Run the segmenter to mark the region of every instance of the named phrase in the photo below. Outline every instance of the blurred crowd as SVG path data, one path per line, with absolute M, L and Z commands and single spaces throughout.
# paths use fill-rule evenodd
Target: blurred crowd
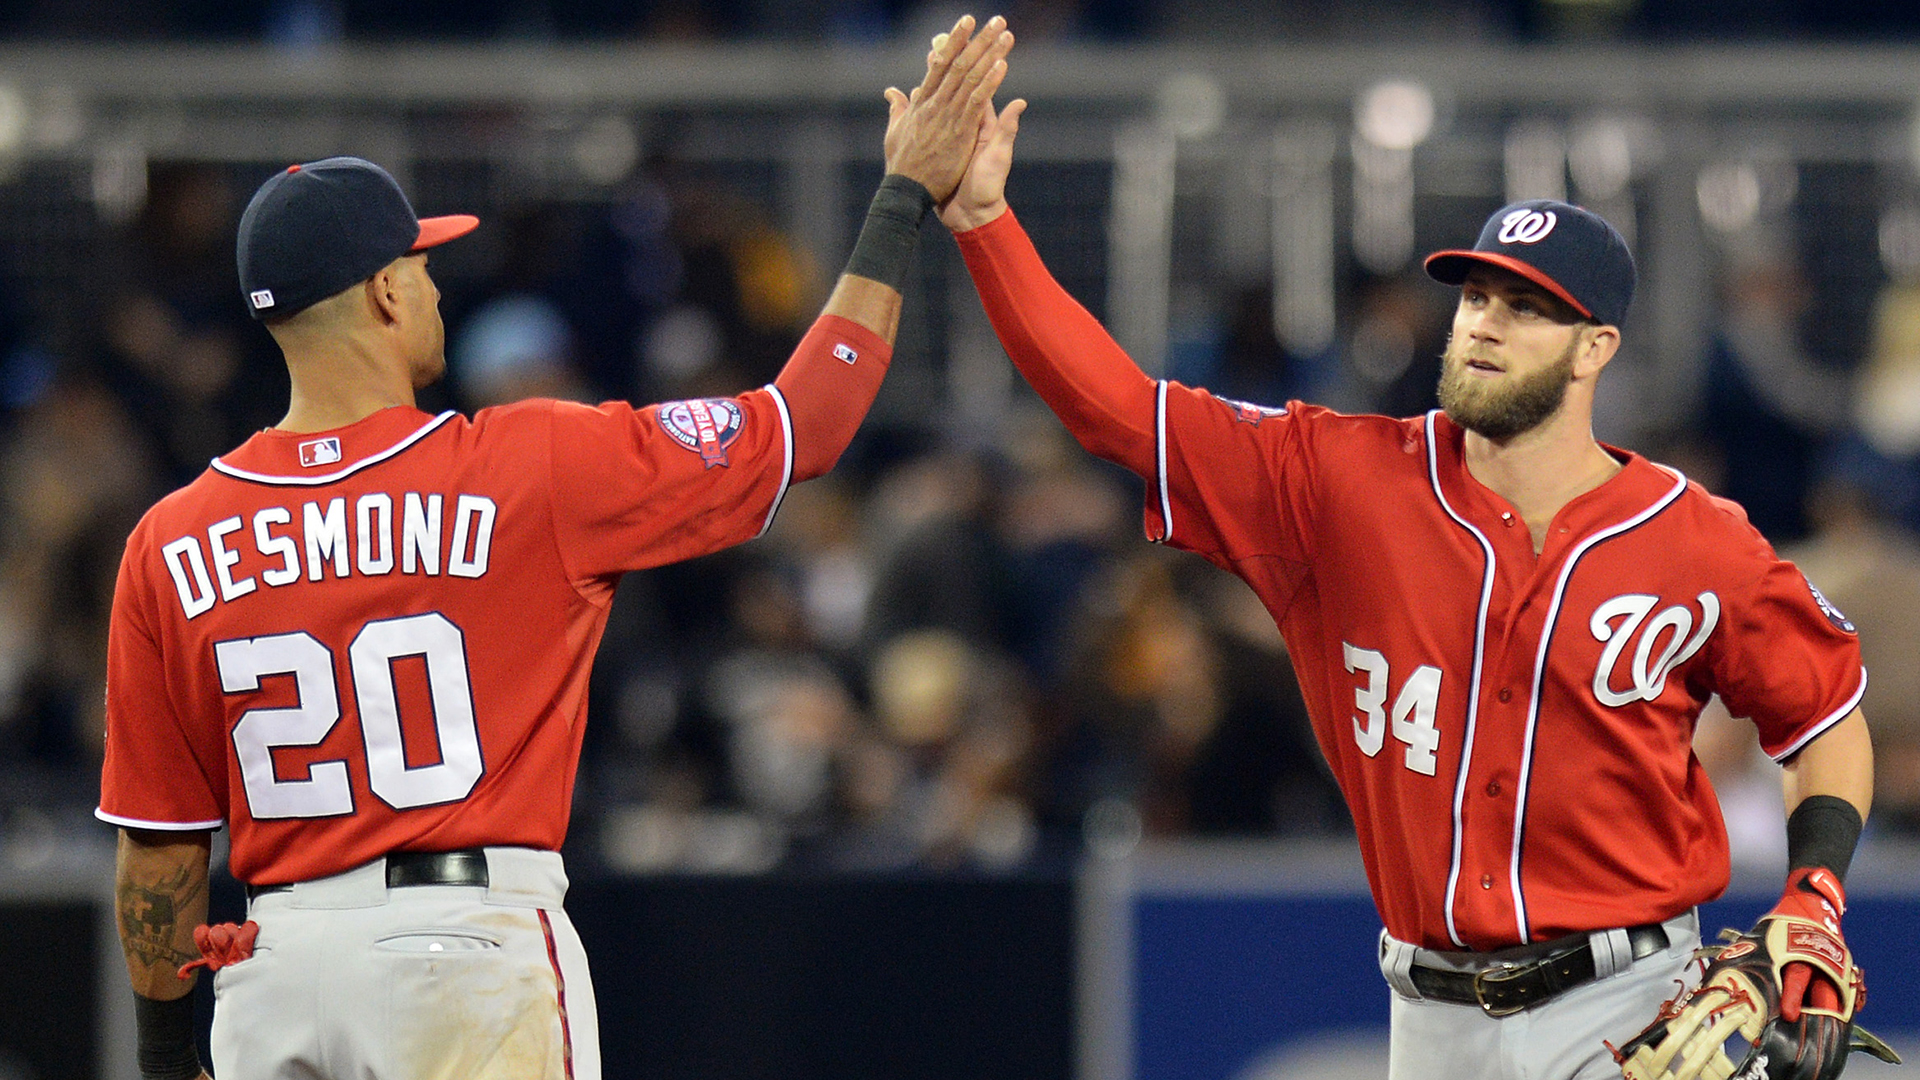
M 1210 565 L 1142 541 L 1139 482 L 1085 455 L 1033 398 L 1017 391 L 990 438 L 939 421 L 940 407 L 879 409 L 833 475 L 795 488 L 767 537 L 718 555 L 628 577 L 619 594 L 595 673 L 570 846 L 578 858 L 622 872 L 914 868 L 989 872 L 1068 863 L 1085 851 L 1122 853 L 1144 837 L 1342 835 L 1350 826 L 1312 739 L 1280 636 L 1250 590 Z M 86 822 L 97 788 L 105 626 L 121 542 L 145 507 L 284 410 L 286 380 L 270 338 L 241 309 L 231 256 L 234 220 L 252 184 L 223 167 L 154 164 L 143 211 L 106 243 L 74 332 L 55 336 L 21 298 L 0 296 L 0 796 L 0 824 Z M 1887 282 L 1864 355 L 1829 356 L 1810 345 L 1804 272 L 1782 247 L 1727 261 L 1719 325 L 1691 424 L 1653 451 L 1749 506 L 1754 522 L 1860 627 L 1873 679 L 1865 705 L 1880 742 L 1878 831 L 1920 834 L 1920 472 L 1920 281 Z M 762 208 L 712 177 L 647 169 L 606 202 L 525 204 L 491 216 L 473 262 L 443 275 L 450 375 L 421 405 L 472 410 L 533 395 L 646 402 L 735 393 L 769 381 L 820 306 L 830 254 L 803 251 Z M 1177 356 L 1172 374 L 1234 396 L 1274 403 L 1299 394 L 1407 415 L 1429 407 L 1451 301 L 1445 290 L 1399 278 L 1355 282 L 1334 356 L 1293 358 L 1274 340 L 1264 293 L 1231 298 L 1211 343 Z M 1777 770 L 1754 747 L 1750 727 L 1719 715 L 1703 723 L 1700 751 L 1717 778 L 1741 852 L 1764 861 L 1780 842 Z
M 298 50 L 342 40 L 408 39 L 631 40 L 794 39 L 868 43 L 900 35 L 918 39 L 951 24 L 960 7 L 930 0 L 422 0 L 402 5 L 355 0 L 18 0 L 0 9 L 0 35 L 115 40 L 263 40 Z M 1799 37 L 1885 39 L 1920 34 L 1920 11 L 1883 0 L 1325 0 L 1312 6 L 1275 0 L 1007 0 L 975 11 L 982 17 L 1002 13 L 1025 39 L 1134 41 L 1583 39 L 1774 39 Z

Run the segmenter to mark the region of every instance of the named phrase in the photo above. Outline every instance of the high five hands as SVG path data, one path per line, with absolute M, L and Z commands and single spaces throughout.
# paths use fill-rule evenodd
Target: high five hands
M 950 195 L 931 188 L 942 222 L 955 232 L 965 231 L 991 222 L 1007 209 L 1004 192 L 1020 117 L 1028 105 L 1024 99 L 1014 99 L 996 114 L 991 96 L 1004 76 L 1006 66 L 1003 60 L 997 66 L 986 96 L 981 102 L 978 125 L 973 139 L 964 146 L 969 158 L 964 172 Z M 935 36 L 928 60 L 927 81 L 936 79 L 943 52 L 952 49 L 964 26 L 971 26 L 971 18 L 963 18 L 952 33 Z M 1005 22 L 997 16 L 990 21 L 983 36 L 1000 36 L 1011 46 L 1012 33 L 1001 30 Z M 893 101 L 898 91 L 888 90 L 889 101 Z
M 1015 42 L 1002 17 L 994 16 L 977 35 L 972 15 L 962 16 L 948 33 L 937 36 L 928 55 L 926 78 L 909 94 L 890 86 L 885 92 L 891 110 L 884 144 L 887 173 L 905 176 L 923 185 L 942 208 L 954 198 L 978 146 L 984 145 L 989 125 L 996 121 L 991 101 L 1007 71 L 1005 57 Z

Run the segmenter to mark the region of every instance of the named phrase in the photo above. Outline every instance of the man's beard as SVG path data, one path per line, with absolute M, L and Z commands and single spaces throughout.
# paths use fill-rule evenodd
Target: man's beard
M 1543 369 L 1503 386 L 1468 373 L 1466 350 L 1455 343 L 1449 343 L 1438 388 L 1438 399 L 1445 413 L 1460 426 L 1495 441 L 1504 441 L 1537 428 L 1560 409 L 1572 379 L 1573 362 L 1581 339 L 1576 335 L 1560 358 Z

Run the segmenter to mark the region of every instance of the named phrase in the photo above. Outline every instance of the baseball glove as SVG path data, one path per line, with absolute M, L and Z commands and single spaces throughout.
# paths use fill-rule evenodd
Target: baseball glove
M 1850 1051 L 1861 1050 L 1894 1064 L 1901 1059 L 1883 1042 L 1852 1022 L 1865 1000 L 1864 980 L 1842 938 L 1817 920 L 1775 913 L 1765 918 L 1749 933 L 1722 932 L 1727 944 L 1700 950 L 1709 961 L 1698 990 L 1667 1003 L 1653 1023 L 1614 1053 L 1627 1080 L 1832 1080 L 1840 1075 Z M 1789 965 L 1806 965 L 1801 971 L 1788 972 Z

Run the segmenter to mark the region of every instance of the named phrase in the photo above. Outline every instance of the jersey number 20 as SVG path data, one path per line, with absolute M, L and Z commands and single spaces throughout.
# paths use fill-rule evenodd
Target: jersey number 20
M 1391 711 L 1391 727 L 1394 737 L 1406 745 L 1405 764 L 1409 770 L 1429 776 L 1436 774 L 1440 736 L 1435 726 L 1442 671 L 1431 665 L 1421 665 L 1405 681 Z M 1355 738 L 1360 750 L 1369 757 L 1377 756 L 1383 748 L 1389 720 L 1384 707 L 1388 696 L 1389 664 L 1383 653 L 1343 643 L 1345 667 L 1350 672 L 1366 674 L 1366 683 L 1355 687 L 1356 714 L 1353 719 Z
M 433 613 L 367 623 L 348 648 L 353 688 L 365 746 L 369 786 L 377 796 L 397 810 L 456 801 L 468 795 L 484 771 L 472 701 L 462 630 L 441 614 Z M 256 820 L 347 815 L 355 811 L 346 760 L 312 763 L 307 779 L 279 779 L 273 758 L 275 748 L 317 745 L 326 738 L 341 717 L 333 652 L 306 631 L 216 643 L 215 654 L 223 688 L 228 694 L 257 691 L 264 676 L 293 675 L 300 700 L 296 707 L 247 710 L 234 725 L 232 737 L 251 815 Z M 425 659 L 441 761 L 421 767 L 407 767 L 392 661 L 414 655 Z

